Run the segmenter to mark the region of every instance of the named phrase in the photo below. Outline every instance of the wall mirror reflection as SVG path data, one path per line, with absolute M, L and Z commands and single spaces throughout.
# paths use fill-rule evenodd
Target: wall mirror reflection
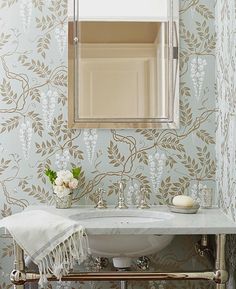
M 168 0 L 75 0 L 70 2 L 68 30 L 69 34 L 68 40 L 69 88 L 69 126 L 76 128 L 88 127 L 113 128 L 177 128 L 178 122 L 178 1 Z

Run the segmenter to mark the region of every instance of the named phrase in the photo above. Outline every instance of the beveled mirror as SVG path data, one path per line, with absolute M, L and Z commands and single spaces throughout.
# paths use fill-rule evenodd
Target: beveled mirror
M 178 45 L 178 0 L 71 0 L 69 6 L 68 41 L 68 54 L 69 76 L 68 84 L 69 104 L 69 126 L 73 128 L 177 128 L 179 117 L 179 82 Z

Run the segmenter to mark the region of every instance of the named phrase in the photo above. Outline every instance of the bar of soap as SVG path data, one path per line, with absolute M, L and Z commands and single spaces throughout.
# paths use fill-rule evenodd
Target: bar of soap
M 179 207 L 193 207 L 194 203 L 194 201 L 191 197 L 183 195 L 177 195 L 179 196 L 175 196 L 172 201 L 173 205 Z

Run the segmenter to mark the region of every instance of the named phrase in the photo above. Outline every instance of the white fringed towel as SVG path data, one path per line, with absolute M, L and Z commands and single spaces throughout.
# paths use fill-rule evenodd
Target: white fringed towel
M 35 264 L 38 265 L 40 275 L 39 286 L 44 287 L 47 282 L 46 274 L 54 274 L 59 280 L 63 275 L 67 275 L 73 267 L 75 261 L 80 263 L 84 261 L 88 254 L 88 243 L 87 236 L 82 226 L 79 225 L 76 221 L 40 210 L 30 210 L 10 216 L 0 220 L 0 227 L 5 227 L 10 233 L 14 239 L 19 245 L 30 257 Z

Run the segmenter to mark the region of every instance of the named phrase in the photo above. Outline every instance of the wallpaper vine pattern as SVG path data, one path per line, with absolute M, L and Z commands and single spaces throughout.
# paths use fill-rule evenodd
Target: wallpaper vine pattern
M 94 204 L 97 198 L 95 191 L 99 187 L 104 187 L 107 192 L 106 199 L 108 204 L 116 205 L 118 185 L 122 176 L 126 183 L 125 191 L 130 205 L 134 205 L 138 201 L 140 188 L 145 188 L 149 204 L 164 204 L 177 194 L 194 194 L 199 198 L 199 187 L 206 184 L 215 188 L 215 114 L 214 87 L 215 77 L 214 73 L 215 61 L 214 1 L 200 0 L 180 0 L 180 32 L 181 42 L 180 56 L 181 82 L 180 93 L 181 127 L 177 130 L 149 130 L 145 129 L 129 130 L 68 130 L 67 125 L 67 0 L 0 0 L 0 99 L 1 103 L 0 110 L 0 208 L 2 217 L 18 212 L 33 204 L 50 204 L 52 200 L 52 190 L 44 175 L 45 168 L 49 166 L 55 169 L 59 169 L 77 165 L 82 166 L 82 172 L 79 189 L 74 198 L 75 204 Z M 152 256 L 152 263 L 159 268 L 171 268 L 178 270 L 199 266 L 207 267 L 206 261 L 197 257 L 193 249 L 194 238 L 183 237 L 182 241 L 176 238 L 172 247 L 158 256 Z M 0 268 L 3 277 L 0 281 L 0 289 L 11 288 L 6 274 L 12 267 L 12 240 L 2 232 L 1 237 L 1 255 Z M 205 288 L 206 282 L 180 282 L 176 283 L 162 282 L 140 283 L 141 288 L 163 289 L 178 288 Z M 104 284 L 90 283 L 90 288 L 105 288 Z M 57 285 L 67 287 L 84 288 L 85 284 L 67 285 Z M 174 249 L 184 247 L 190 250 L 185 250 L 185 254 L 180 254 Z M 117 283 L 106 284 L 108 288 L 119 288 Z M 129 288 L 137 288 L 137 283 L 131 283 Z
M 217 111 L 216 151 L 217 166 L 216 175 L 217 192 L 219 193 L 219 203 L 221 207 L 230 218 L 236 221 L 236 212 L 235 208 L 236 198 L 236 146 L 235 142 L 236 136 L 236 77 L 235 73 L 236 67 L 235 61 L 236 53 L 236 44 L 235 33 L 236 25 L 235 21 L 236 17 L 236 6 L 235 1 L 222 0 L 218 0 L 216 8 L 217 45 L 216 54 L 217 63 L 216 61 L 217 101 L 216 105 Z M 235 273 L 236 267 L 235 258 L 236 254 L 235 250 L 236 246 L 236 240 L 235 236 L 229 236 L 227 249 L 228 253 L 228 260 L 230 272 L 230 276 L 227 288 L 232 289 L 236 288 L 236 282 Z

